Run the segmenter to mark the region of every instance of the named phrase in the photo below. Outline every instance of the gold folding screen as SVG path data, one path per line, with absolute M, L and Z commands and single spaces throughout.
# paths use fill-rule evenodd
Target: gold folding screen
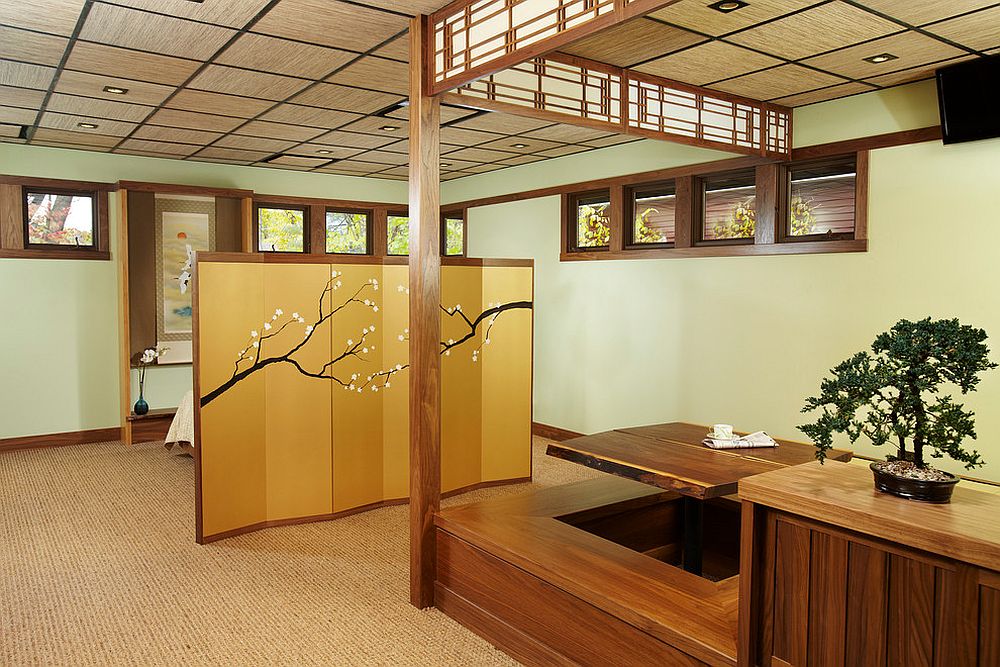
M 195 293 L 195 376 L 196 382 L 197 540 L 207 542 L 271 525 L 323 519 L 404 500 L 408 494 L 408 307 L 407 266 L 370 258 L 292 258 L 211 253 L 198 257 Z M 445 259 L 442 276 L 442 491 L 447 492 L 530 477 L 532 317 L 532 269 L 530 261 Z

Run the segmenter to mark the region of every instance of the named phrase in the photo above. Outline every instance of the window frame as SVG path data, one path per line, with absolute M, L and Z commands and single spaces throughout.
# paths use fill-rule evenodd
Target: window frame
M 759 214 L 757 210 L 758 198 L 756 173 L 753 168 L 728 171 L 714 172 L 699 175 L 696 181 L 696 188 L 694 224 L 695 227 L 693 237 L 695 241 L 694 245 L 707 247 L 718 246 L 751 245 L 755 244 L 755 236 L 741 238 L 721 239 L 704 239 L 705 230 L 709 181 L 717 179 L 736 178 L 743 176 L 749 176 L 753 182 L 755 209 L 755 216 Z
M 99 207 L 98 202 L 99 192 L 95 190 L 86 190 L 63 188 L 53 188 L 21 186 L 23 249 L 28 250 L 49 250 L 58 249 L 77 253 L 97 251 L 101 246 L 101 226 L 99 222 Z M 62 244 L 34 243 L 30 241 L 28 207 L 28 194 L 39 194 L 78 197 L 88 197 L 91 201 L 92 229 L 92 243 L 86 246 Z
M 846 154 L 792 162 L 782 165 L 783 198 L 778 220 L 777 243 L 796 243 L 842 241 L 852 241 L 857 238 L 859 226 L 859 206 L 864 200 L 861 190 L 862 185 L 860 181 L 862 174 L 859 166 L 860 154 Z M 854 223 L 852 232 L 846 232 L 802 235 L 794 236 L 790 233 L 790 204 L 792 197 L 792 172 L 797 167 L 820 167 L 826 165 L 833 165 L 850 160 L 853 164 L 855 181 L 854 188 Z
M 323 210 L 323 237 L 324 241 L 323 248 L 323 253 L 327 255 L 340 256 L 370 256 L 374 255 L 374 225 L 375 213 L 373 209 L 356 208 L 332 206 L 326 206 Z M 332 252 L 328 250 L 326 242 L 327 223 L 326 216 L 330 213 L 363 214 L 366 218 L 366 238 L 365 242 L 366 246 L 365 252 L 361 253 L 346 253 Z
M 676 243 L 678 222 L 677 212 L 679 200 L 677 193 L 676 179 L 666 179 L 659 181 L 642 183 L 627 187 L 625 191 L 625 211 L 623 217 L 623 247 L 625 251 L 667 249 L 673 249 Z M 634 241 L 636 201 L 640 195 L 648 196 L 658 190 L 667 186 L 671 189 L 671 195 L 675 197 L 674 241 L 654 243 L 637 243 Z
M 600 188 L 578 192 L 569 193 L 565 199 L 566 207 L 564 214 L 563 227 L 565 238 L 564 248 L 571 253 L 594 253 L 609 252 L 611 248 L 611 242 L 610 235 L 612 223 L 612 200 L 610 188 Z M 578 246 L 578 232 L 579 222 L 578 213 L 580 205 L 590 203 L 585 200 L 592 200 L 598 202 L 608 201 L 607 217 L 609 221 L 609 245 L 595 246 Z
M 466 257 L 468 253 L 468 226 L 467 222 L 466 209 L 457 209 L 441 213 L 441 229 L 440 233 L 441 253 L 441 257 Z M 461 220 L 462 234 L 462 249 L 460 253 L 456 254 L 447 254 L 447 220 Z
M 306 255 L 311 254 L 310 242 L 311 232 L 311 222 L 310 217 L 311 207 L 307 205 L 276 202 L 272 203 L 265 200 L 253 200 L 253 251 L 256 253 L 297 255 Z M 301 251 L 289 250 L 272 250 L 260 248 L 260 241 L 259 212 L 261 208 L 267 209 L 290 210 L 301 211 L 303 215 L 303 226 L 302 230 L 303 242 L 303 247 Z

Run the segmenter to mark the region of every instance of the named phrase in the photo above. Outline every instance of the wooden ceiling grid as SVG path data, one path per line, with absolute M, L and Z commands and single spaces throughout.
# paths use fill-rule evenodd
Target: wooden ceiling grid
M 32 0 L 27 11 L 22 2 L 0 0 L 0 140 L 174 158 L 405 179 L 408 127 L 406 106 L 408 42 L 405 32 L 410 15 L 438 10 L 445 0 L 142 0 Z M 1000 50 L 1000 2 L 977 0 L 749 0 L 747 7 L 726 14 L 708 8 L 709 0 L 684 0 L 575 43 L 563 51 L 609 64 L 789 106 L 798 106 L 928 78 L 937 67 Z M 442 109 L 442 178 L 449 179 L 636 140 L 632 137 L 583 127 L 447 106 Z M 875 65 L 862 59 L 888 52 L 896 58 Z M 106 91 L 106 86 L 129 89 L 125 96 Z

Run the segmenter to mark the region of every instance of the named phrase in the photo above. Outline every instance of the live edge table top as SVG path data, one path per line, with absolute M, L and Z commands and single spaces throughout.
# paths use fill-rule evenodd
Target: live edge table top
M 779 447 L 718 450 L 709 448 L 702 444 L 709 427 L 681 422 L 618 429 L 550 444 L 547 450 L 548 455 L 578 463 L 598 470 L 677 492 L 683 495 L 704 500 L 736 493 L 739 480 L 746 477 L 816 460 L 813 445 L 777 439 Z M 828 458 L 848 462 L 853 454 L 846 450 L 829 450 Z

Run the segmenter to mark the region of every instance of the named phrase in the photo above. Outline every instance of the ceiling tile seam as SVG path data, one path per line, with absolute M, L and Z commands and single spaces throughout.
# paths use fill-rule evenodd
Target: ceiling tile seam
M 49 101 L 57 84 L 63 68 L 72 50 L 75 39 L 80 33 L 95 0 L 85 0 L 81 13 L 68 40 L 62 56 L 39 108 L 32 126 L 24 134 L 25 142 L 30 142 L 41 121 Z
M 885 20 L 891 21 L 908 29 L 949 45 L 956 48 L 978 55 L 983 55 L 974 49 L 934 34 L 927 31 L 922 28 L 907 23 L 895 17 L 883 13 L 877 10 L 866 7 L 855 0 L 839 0 L 860 9 L 863 9 Z
M 333 76 L 396 39 L 407 32 L 408 30 L 396 34 L 377 44 L 369 50 L 348 62 L 336 68 L 331 72 L 320 79 L 314 81 L 309 85 L 299 90 L 273 105 L 256 116 L 250 119 L 209 143 L 204 148 L 210 148 L 219 140 L 235 132 L 254 120 L 261 120 L 261 116 L 272 111 L 281 104 L 288 103 L 292 99 L 325 82 L 325 80 Z M 362 118 L 353 119 L 328 131 L 334 131 L 352 123 L 357 122 L 371 116 L 373 114 L 364 114 Z M 290 148 L 295 148 L 305 143 L 309 143 L 321 135 L 316 135 L 308 140 L 299 142 Z M 338 160 L 331 160 L 328 164 L 332 164 Z M 272 0 L 273 4 L 279 0 Z
M 251 18 L 243 28 L 239 29 L 209 58 L 202 62 L 198 68 L 157 106 L 154 110 L 114 147 L 115 150 L 123 142 L 133 137 L 135 131 L 147 123 L 150 118 L 154 115 L 176 96 L 180 91 L 184 89 L 210 66 L 216 58 L 233 44 L 253 25 L 263 18 L 281 0 L 271 0 Z

